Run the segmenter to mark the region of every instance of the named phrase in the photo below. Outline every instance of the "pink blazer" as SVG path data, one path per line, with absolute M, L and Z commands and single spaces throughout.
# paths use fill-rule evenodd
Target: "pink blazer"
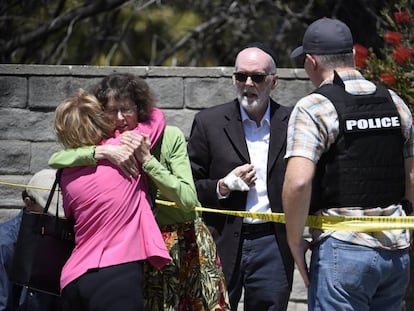
M 171 259 L 153 215 L 147 194 L 147 187 L 145 175 L 141 174 L 135 178 L 128 178 L 113 164 L 106 160 L 101 162 L 95 167 L 81 167 L 65 168 L 62 173 L 61 184 L 63 203 L 66 216 L 75 219 L 75 249 L 63 268 L 61 276 L 61 289 L 92 268 L 106 267 L 129 262 L 148 259 L 150 263 L 159 268 L 165 265 Z M 164 116 L 158 108 L 152 112 L 157 117 L 150 119 L 153 125 L 143 124 L 141 132 L 149 133 L 153 145 L 160 136 L 165 126 Z M 104 144 L 120 144 L 119 137 L 106 140 Z M 140 132 L 138 125 L 136 131 Z

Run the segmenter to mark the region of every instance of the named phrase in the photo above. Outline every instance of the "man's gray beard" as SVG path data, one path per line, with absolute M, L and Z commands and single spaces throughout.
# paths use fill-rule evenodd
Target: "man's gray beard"
M 239 94 L 238 99 L 243 108 L 247 111 L 254 111 L 258 106 L 258 102 L 257 100 L 253 100 L 255 101 L 249 103 L 245 96 L 240 96 Z

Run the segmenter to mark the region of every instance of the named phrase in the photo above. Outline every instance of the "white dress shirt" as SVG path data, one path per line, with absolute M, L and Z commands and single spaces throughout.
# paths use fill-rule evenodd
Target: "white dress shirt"
M 257 179 L 254 186 L 248 192 L 246 206 L 246 211 L 253 212 L 262 212 L 271 213 L 267 190 L 267 171 L 268 153 L 270 138 L 270 102 L 259 126 L 257 126 L 256 122 L 250 119 L 244 109 L 240 105 L 241 114 L 245 136 L 251 163 L 254 167 Z M 259 219 L 247 217 L 242 221 L 245 223 L 263 223 L 264 221 Z

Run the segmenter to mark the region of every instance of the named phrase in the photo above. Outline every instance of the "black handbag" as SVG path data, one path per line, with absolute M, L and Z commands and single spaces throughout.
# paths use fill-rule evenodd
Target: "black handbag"
M 10 278 L 12 282 L 43 292 L 56 295 L 60 295 L 60 277 L 62 268 L 69 257 L 75 245 L 74 236 L 74 224 L 73 220 L 58 217 L 58 212 L 59 206 L 57 206 L 55 215 L 51 215 L 47 213 L 53 197 L 55 193 L 56 187 L 60 180 L 61 170 L 58 170 L 43 213 L 24 211 L 19 232 L 14 254 Z

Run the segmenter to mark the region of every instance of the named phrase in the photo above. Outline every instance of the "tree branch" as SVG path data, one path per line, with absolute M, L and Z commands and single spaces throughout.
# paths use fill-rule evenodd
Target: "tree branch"
M 163 53 L 158 58 L 153 65 L 158 66 L 162 64 L 167 58 L 174 54 L 191 40 L 199 36 L 203 32 L 211 27 L 218 27 L 222 24 L 225 23 L 228 18 L 229 17 L 223 14 L 222 15 L 213 17 L 206 22 L 198 26 L 192 30 L 190 34 L 182 38 L 171 48 L 163 51 Z
M 5 43 L 3 47 L 0 47 L 0 54 L 8 54 L 20 46 L 24 46 L 36 40 L 38 40 L 63 27 L 70 24 L 72 20 L 76 19 L 80 20 L 90 16 L 96 15 L 102 12 L 108 11 L 120 6 L 129 1 L 125 0 L 102 0 L 100 1 L 93 1 L 87 4 L 82 5 L 63 14 L 55 18 L 48 23 L 26 34 L 20 35 Z

